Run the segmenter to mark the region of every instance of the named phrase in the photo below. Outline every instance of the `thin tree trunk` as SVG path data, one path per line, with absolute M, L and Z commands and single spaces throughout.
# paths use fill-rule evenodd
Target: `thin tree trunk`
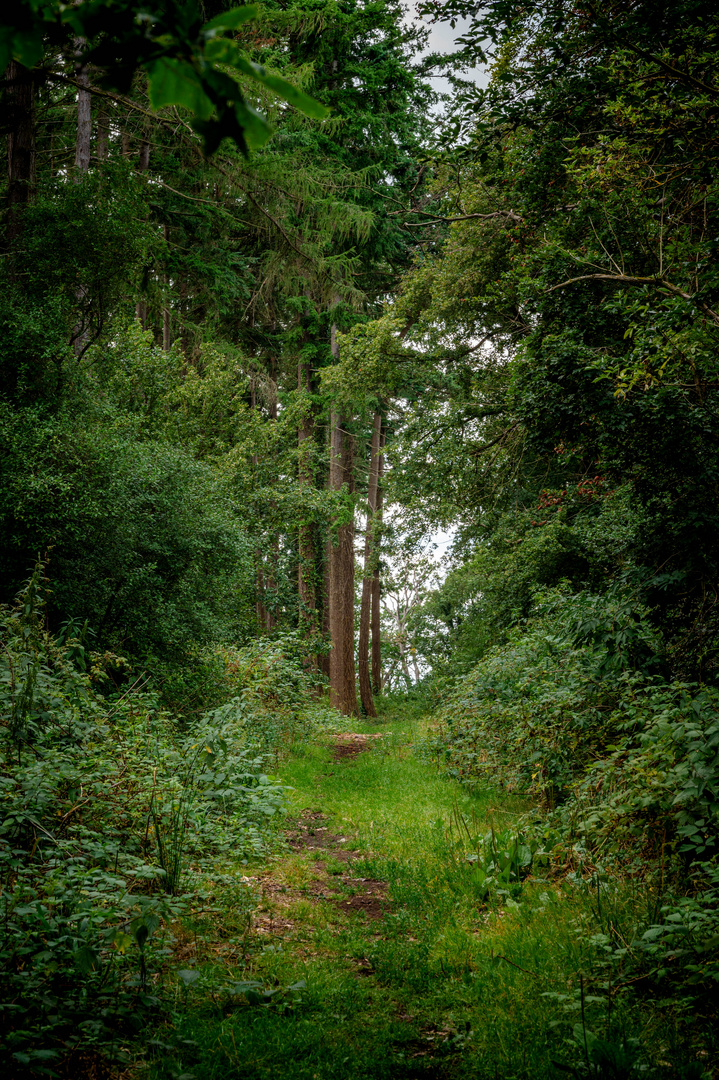
M 350 520 L 339 529 L 339 545 L 341 556 L 341 567 L 342 617 L 344 641 L 344 696 L 346 703 L 346 715 L 359 713 L 356 692 L 355 656 L 354 608 L 355 598 L 355 538 L 354 511 L 352 506 Z M 354 436 L 342 428 L 342 467 L 344 481 L 347 485 L 350 496 L 354 495 Z
M 383 495 L 382 480 L 384 469 L 384 454 L 385 434 L 382 429 L 380 436 L 380 451 L 378 457 L 378 480 L 373 538 L 375 549 L 373 564 L 371 599 L 371 633 L 372 637 L 371 652 L 371 679 L 373 692 L 377 694 L 382 693 L 382 669 L 380 611 L 381 586 L 380 573 L 380 557 L 381 532 L 383 509 Z
M 78 90 L 77 95 L 77 122 L 75 156 L 75 167 L 78 174 L 83 174 L 88 172 L 90 166 L 92 127 L 92 98 L 89 89 L 89 78 L 87 67 L 83 65 L 77 71 Z M 82 39 L 76 39 L 76 47 L 79 54 L 84 43 Z
M 329 627 L 331 646 L 329 659 L 330 679 L 330 703 L 344 712 L 343 680 L 345 663 L 343 654 L 344 644 L 342 613 L 341 566 L 339 541 L 335 546 L 330 538 L 328 545 L 329 586 L 328 591 Z M 329 484 L 330 490 L 339 490 L 343 484 L 341 461 L 342 457 L 341 417 L 334 409 L 330 415 L 330 445 Z
M 173 342 L 172 333 L 172 312 L 169 306 L 169 298 L 167 294 L 167 286 L 169 283 L 166 269 L 162 276 L 162 283 L 165 287 L 163 297 L 164 301 L 162 309 L 162 348 L 167 352 L 172 349 Z M 166 244 L 169 240 L 169 230 L 166 225 L 163 228 L 163 236 Z M 146 142 L 142 146 L 149 146 Z
M 401 667 L 407 684 L 407 688 L 410 689 L 412 685 L 412 682 L 407 661 L 406 648 L 407 637 L 403 629 L 398 636 L 398 643 Z
M 137 171 L 142 172 L 148 171 L 150 158 L 150 144 L 147 138 L 144 135 L 140 144 L 138 158 Z
M 329 545 L 329 623 L 332 646 L 330 654 L 330 702 L 345 715 L 358 714 L 356 692 L 354 658 L 354 521 L 338 526 L 338 543 Z M 341 414 L 333 409 L 330 420 L 330 488 L 338 492 L 346 482 L 352 491 L 353 455 L 351 436 L 343 430 Z
M 276 533 L 272 536 L 270 562 L 266 578 L 266 595 L 269 594 L 270 600 L 270 606 L 266 606 L 266 629 L 271 632 L 276 622 L 275 612 L 277 585 L 277 569 L 279 561 L 279 539 Z M 269 366 L 271 389 L 271 399 L 269 407 L 269 420 L 275 424 L 277 420 L 277 364 L 276 357 L 271 356 Z M 272 506 L 274 510 L 276 506 L 273 500 Z
M 267 627 L 267 614 L 264 600 L 265 594 L 265 579 L 262 547 L 258 546 L 255 553 L 256 563 L 256 599 L 255 604 L 257 624 L 259 629 L 263 632 Z M 253 413 L 257 406 L 255 374 L 250 378 L 250 406 Z M 258 469 L 258 454 L 252 454 L 252 461 L 253 471 Z
M 330 605 L 329 600 L 330 586 L 331 541 L 328 537 L 324 543 L 322 563 L 322 594 L 321 629 L 325 641 L 331 641 L 330 630 Z M 329 681 L 330 675 L 330 653 L 324 653 L 319 657 L 318 664 L 320 670 Z
M 330 589 L 331 536 L 328 528 L 323 534 L 321 552 L 318 553 L 321 560 L 321 572 L 318 576 L 321 586 L 318 604 L 320 611 L 319 623 L 325 643 L 331 643 L 330 620 L 330 604 L 329 599 Z M 330 674 L 330 652 L 325 652 L 318 657 L 318 666 L 329 682 Z M 328 422 L 324 427 L 325 439 L 326 461 L 330 461 L 331 431 L 331 426 Z M 328 466 L 324 479 L 324 489 L 330 489 L 330 470 Z
M 298 553 L 299 559 L 298 574 L 299 626 L 301 633 L 310 640 L 316 633 L 317 623 L 315 573 L 316 569 L 315 530 L 308 511 L 303 510 L 298 532 Z M 298 432 L 299 481 L 301 489 L 307 490 L 314 485 L 312 452 L 314 443 L 314 433 L 315 421 L 311 403 L 307 400 Z M 298 390 L 309 394 L 311 390 L 311 366 L 301 360 L 298 364 Z
M 329 627 L 332 646 L 330 654 L 330 702 L 345 715 L 356 715 L 358 711 L 355 677 L 354 642 L 354 515 L 351 520 L 338 528 L 338 544 L 329 543 Z M 329 487 L 338 492 L 346 483 L 350 493 L 354 493 L 353 440 L 351 434 L 345 431 L 341 414 L 333 409 L 330 416 L 330 468 Z M 331 327 L 331 349 L 334 360 L 340 359 L 336 325 Z
M 11 61 L 6 72 L 7 88 L 6 105 L 7 109 L 5 122 L 8 128 L 8 208 L 6 237 L 8 249 L 12 249 L 22 232 L 22 213 L 31 200 L 34 192 L 36 151 L 35 136 L 35 86 L 33 73 L 16 61 Z
M 371 445 L 368 484 L 368 512 L 366 522 L 358 649 L 358 671 L 361 702 L 367 715 L 373 717 L 377 715 L 372 695 L 369 653 L 371 610 L 371 596 L 373 583 L 374 563 L 376 556 L 374 534 L 377 499 L 380 451 L 381 413 L 375 412 Z

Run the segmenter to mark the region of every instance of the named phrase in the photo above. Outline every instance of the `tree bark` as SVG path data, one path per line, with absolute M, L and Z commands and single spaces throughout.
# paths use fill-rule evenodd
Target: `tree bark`
M 267 613 L 265 605 L 265 581 L 263 552 L 262 547 L 258 546 L 255 553 L 256 565 L 256 597 L 255 606 L 258 629 L 262 631 L 267 630 Z M 257 407 L 256 378 L 254 374 L 250 377 L 250 408 L 254 412 Z M 259 461 L 257 453 L 252 454 L 252 463 L 253 469 L 256 473 Z
M 384 470 L 384 455 L 385 433 L 381 430 L 378 460 L 378 478 L 375 515 L 373 531 L 373 539 L 375 546 L 375 554 L 373 562 L 371 597 L 371 678 L 372 690 L 376 695 L 382 692 L 382 671 L 380 609 L 381 587 L 379 557 L 380 553 L 382 517 L 383 511 L 383 497 L 382 478 Z
M 34 192 L 36 152 L 35 133 L 35 85 L 33 73 L 16 61 L 12 61 L 6 70 L 7 90 L 7 109 L 6 122 L 8 126 L 8 210 L 6 236 L 8 249 L 12 249 L 22 232 L 22 213 L 31 200 Z
M 143 136 L 140 145 L 138 157 L 137 171 L 142 172 L 148 171 L 149 167 L 150 153 L 150 144 L 147 138 Z
M 329 623 L 332 648 L 330 654 L 330 703 L 345 715 L 356 715 L 358 711 L 355 681 L 354 644 L 354 520 L 338 527 L 338 543 L 329 545 Z M 351 435 L 343 430 L 343 417 L 333 409 L 330 420 L 330 488 L 338 492 L 345 483 L 353 491 L 353 448 Z
M 328 537 L 324 542 L 322 557 L 322 568 L 321 617 L 320 621 L 321 629 L 325 641 L 331 641 L 330 624 L 330 606 L 329 601 L 330 583 L 331 541 Z M 329 681 L 330 675 L 330 653 L 323 653 L 318 659 L 318 668 Z
M 162 329 L 163 339 L 163 348 L 165 352 L 170 352 L 172 344 L 172 334 L 171 309 L 169 299 L 169 276 L 166 268 L 162 277 L 162 282 L 165 287 L 163 291 Z M 144 141 L 141 148 L 140 163 L 145 162 L 144 169 L 149 168 L 149 144 Z M 164 224 L 163 231 L 163 237 L 167 245 L 169 242 L 169 227 Z M 147 147 L 147 153 L 143 155 L 142 147 Z
M 89 88 L 89 78 L 87 68 L 83 65 L 77 72 L 78 91 L 77 96 L 77 122 L 75 156 L 75 167 L 78 174 L 83 174 L 88 172 L 90 166 L 92 127 L 92 100 Z M 84 43 L 79 39 L 76 43 L 78 52 Z
M 317 628 L 316 593 L 315 577 L 316 569 L 315 530 L 308 510 L 303 509 L 298 531 L 298 579 L 299 625 L 300 631 L 308 640 L 315 635 Z M 311 403 L 306 401 L 298 434 L 299 482 L 304 492 L 314 486 L 313 463 L 313 454 L 315 421 Z M 300 360 L 298 364 L 298 390 L 309 394 L 311 390 L 311 365 Z
M 265 602 L 266 608 L 265 616 L 266 620 L 266 628 L 269 632 L 274 628 L 276 621 L 277 577 L 277 569 L 279 561 L 279 540 L 278 535 L 274 533 L 271 540 L 269 565 L 266 577 L 266 598 Z M 277 363 L 276 356 L 271 356 L 269 364 L 269 372 L 271 388 L 271 398 L 269 406 L 269 418 L 271 422 L 276 423 L 278 414 L 277 401 Z M 272 506 L 274 511 L 277 504 L 273 501 Z M 269 596 L 269 606 L 267 602 L 267 596 Z
M 358 649 L 358 665 L 360 696 L 363 708 L 368 716 L 377 717 L 371 687 L 369 654 L 372 588 L 376 555 L 374 534 L 376 521 L 381 429 L 381 414 L 375 411 L 371 444 L 368 484 L 368 512 L 366 522 Z

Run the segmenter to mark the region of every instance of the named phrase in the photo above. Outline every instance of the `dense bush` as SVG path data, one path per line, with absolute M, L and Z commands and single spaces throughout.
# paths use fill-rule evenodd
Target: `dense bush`
M 79 399 L 57 412 L 42 408 L 14 411 L 0 403 L 0 430 L 6 448 L 1 469 L 0 520 L 7 539 L 0 552 L 2 576 L 9 587 L 27 573 L 28 563 L 51 548 L 48 576 L 51 583 L 49 614 L 55 628 L 70 617 L 81 625 L 86 619 L 100 644 L 144 657 L 181 655 L 192 643 L 245 635 L 253 615 L 254 581 L 249 542 L 237 515 L 237 507 L 210 466 L 194 459 L 182 447 L 144 441 L 129 418 L 108 407 L 85 412 Z
M 461 680 L 441 713 L 440 746 L 446 742 L 446 759 L 452 772 L 471 783 L 483 776 L 516 789 L 538 792 L 549 806 L 564 798 L 583 769 L 612 741 L 618 731 L 615 708 L 637 679 L 646 678 L 633 665 L 641 659 L 650 667 L 658 642 L 642 608 L 619 592 L 600 596 L 557 589 L 540 599 L 533 622 L 510 631 L 506 645 L 491 649 L 467 677 Z
M 696 980 L 719 977 L 719 962 L 716 958 L 719 926 L 719 842 L 719 693 L 713 688 L 667 680 L 659 671 L 660 643 L 642 607 L 625 592 L 596 595 L 556 591 L 544 598 L 532 623 L 513 632 L 505 646 L 493 650 L 459 683 L 442 712 L 431 743 L 451 774 L 474 786 L 493 782 L 538 796 L 544 807 L 534 829 L 553 865 L 582 874 L 602 869 L 660 881 L 668 892 L 656 906 L 655 920 L 638 946 L 666 973 L 669 960 Z
M 277 761 L 283 740 L 327 719 L 327 711 L 316 707 L 302 666 L 275 645 L 243 652 L 227 650 L 227 681 L 235 687 L 236 699 L 190 725 L 179 726 L 146 688 L 147 678 L 141 675 L 119 692 L 107 678 L 106 669 L 122 670 L 122 658 L 92 652 L 71 635 L 61 642 L 46 631 L 42 592 L 44 567 L 38 566 L 14 608 L 3 608 L 0 617 L 0 730 L 2 821 L 0 828 L 0 867 L 4 934 L 0 957 L 3 980 L 0 1022 L 10 1068 L 72 1068 L 73 1056 L 96 1046 L 108 1053 L 119 1039 L 127 1039 L 162 1002 L 157 976 L 168 952 L 167 924 L 200 898 L 210 904 L 220 887 L 213 863 L 221 856 L 225 876 L 233 864 L 264 851 L 268 825 L 285 801 L 282 786 L 265 772 L 268 755 Z

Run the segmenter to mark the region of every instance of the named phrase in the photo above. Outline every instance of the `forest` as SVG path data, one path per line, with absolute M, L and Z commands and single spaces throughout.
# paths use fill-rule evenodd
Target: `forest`
M 469 1080 L 632 1080 L 718 1080 L 719 1066 L 719 10 L 698 0 L 270 0 L 234 8 L 229 0 L 23 0 L 0 15 L 1 139 L 7 150 L 0 229 L 0 1059 L 8 1080 Z

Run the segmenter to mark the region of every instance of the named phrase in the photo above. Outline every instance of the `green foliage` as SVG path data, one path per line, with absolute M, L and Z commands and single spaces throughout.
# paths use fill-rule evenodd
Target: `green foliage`
M 439 716 L 439 726 L 430 743 L 452 775 L 477 788 L 491 782 L 540 796 L 547 811 L 533 830 L 541 858 L 557 867 L 573 866 L 581 879 L 582 867 L 603 866 L 615 873 L 658 874 L 669 890 L 635 944 L 659 979 L 672 975 L 691 984 L 716 978 L 716 865 L 719 818 L 717 691 L 667 680 L 652 671 L 660 644 L 644 609 L 617 592 L 600 597 L 587 593 L 547 596 L 534 619 L 512 632 L 504 646 L 489 651 L 477 667 L 460 682 Z
M 225 960 L 209 953 L 186 1002 L 179 994 L 173 1024 L 157 1041 L 151 1075 L 164 1079 L 183 1071 L 231 1078 L 249 1059 L 258 1078 L 274 1078 L 279 1070 L 292 1080 L 367 1080 L 448 1075 L 463 1080 L 513 1076 L 549 1080 L 572 1070 L 582 1076 L 613 1077 L 612 1065 L 655 1080 L 708 1077 L 717 1047 L 711 997 L 698 993 L 690 1003 L 674 997 L 670 1008 L 661 984 L 639 977 L 647 971 L 635 965 L 622 936 L 633 951 L 652 918 L 640 882 L 569 880 L 554 882 L 524 876 L 479 903 L 467 854 L 491 855 L 482 841 L 493 817 L 497 851 L 512 851 L 524 802 L 489 787 L 472 793 L 443 778 L 432 765 L 408 751 L 425 724 L 396 719 L 384 726 L 381 747 L 347 761 L 332 761 L 332 747 L 311 745 L 285 763 L 294 810 L 326 814 L 316 834 L 361 856 L 347 864 L 314 847 L 284 853 L 267 877 L 279 891 L 265 897 L 277 933 L 271 944 L 259 934 L 229 974 Z M 383 881 L 383 918 L 366 918 L 347 904 Z M 377 733 L 376 723 L 354 721 L 351 729 Z M 286 991 L 299 981 L 307 983 L 294 1002 Z
M 224 138 L 229 137 L 246 153 L 249 147 L 261 146 L 272 134 L 269 125 L 246 98 L 244 84 L 250 79 L 308 115 L 319 119 L 329 115 L 326 109 L 285 79 L 251 62 L 225 33 L 235 31 L 257 16 L 257 7 L 247 6 L 225 11 L 206 21 L 200 8 L 192 1 L 148 5 L 131 0 L 109 3 L 105 0 L 87 0 L 71 6 L 37 0 L 24 6 L 11 22 L 7 16 L 0 26 L 0 66 L 4 70 L 9 60 L 14 58 L 31 70 L 43 62 L 49 41 L 74 57 L 79 39 L 83 44 L 82 61 L 96 66 L 103 72 L 106 85 L 127 92 L 138 68 L 148 76 L 150 100 L 155 109 L 176 104 L 188 110 L 209 154 L 216 150 Z
M 72 352 L 81 355 L 104 334 L 115 332 L 124 320 L 140 276 L 142 265 L 158 248 L 157 237 L 143 219 L 142 188 L 123 162 L 73 181 L 56 178 L 44 185 L 36 200 L 24 211 L 22 239 L 2 267 L 0 371 L 4 396 L 21 403 L 56 397 L 73 371 Z
M 59 622 L 71 617 L 80 623 L 87 619 L 103 646 L 143 655 L 176 656 L 191 643 L 243 632 L 253 586 L 248 539 L 236 518 L 236 507 L 210 468 L 173 444 L 141 440 L 125 419 L 111 410 L 86 412 L 78 400 L 56 412 L 39 407 L 16 413 L 0 405 L 0 417 L 6 446 L 0 507 L 5 531 L 12 541 L 2 552 L 7 585 L 19 579 L 30 552 L 54 549 L 49 567 L 52 617 Z
M 442 726 L 438 746 L 447 738 L 447 761 L 454 774 L 475 781 L 483 775 L 519 789 L 537 791 L 550 804 L 563 797 L 574 779 L 617 733 L 614 710 L 622 694 L 643 679 L 632 670 L 631 653 L 637 640 L 649 649 L 655 638 L 644 611 L 616 596 L 603 598 L 557 591 L 544 597 L 545 612 L 528 625 L 514 629 L 503 646 L 493 648 L 458 686 L 440 715 Z
M 191 726 L 180 728 L 137 679 L 123 691 L 113 691 L 106 666 L 121 667 L 121 658 L 85 651 L 69 629 L 62 643 L 46 631 L 43 598 L 44 567 L 39 565 L 14 607 L 1 609 L 0 695 L 3 817 L 0 838 L 4 938 L 0 957 L 3 973 L 2 1038 L 15 1065 L 62 1067 L 93 1045 L 109 1053 L 120 1038 L 131 1038 L 161 1005 L 162 991 L 156 977 L 173 944 L 168 926 L 200 898 L 211 903 L 204 879 L 217 859 L 246 860 L 265 848 L 270 820 L 284 807 L 285 788 L 263 770 L 267 754 L 280 755 L 290 727 L 294 737 L 323 718 L 310 695 L 308 680 L 298 663 L 284 657 L 279 648 L 226 659 L 236 687 L 247 690 L 231 707 L 213 711 Z M 270 695 L 283 719 L 280 725 L 268 724 Z M 278 682 L 268 680 L 272 669 L 278 671 Z M 47 1048 L 47 1060 L 35 1051 Z
M 225 647 L 220 650 L 225 672 L 225 703 L 208 715 L 214 724 L 262 752 L 272 752 L 276 763 L 295 743 L 321 731 L 336 719 L 336 714 L 318 695 L 318 674 L 307 666 L 308 652 L 313 646 L 302 635 L 295 633 L 272 640 L 257 639 L 243 649 Z

